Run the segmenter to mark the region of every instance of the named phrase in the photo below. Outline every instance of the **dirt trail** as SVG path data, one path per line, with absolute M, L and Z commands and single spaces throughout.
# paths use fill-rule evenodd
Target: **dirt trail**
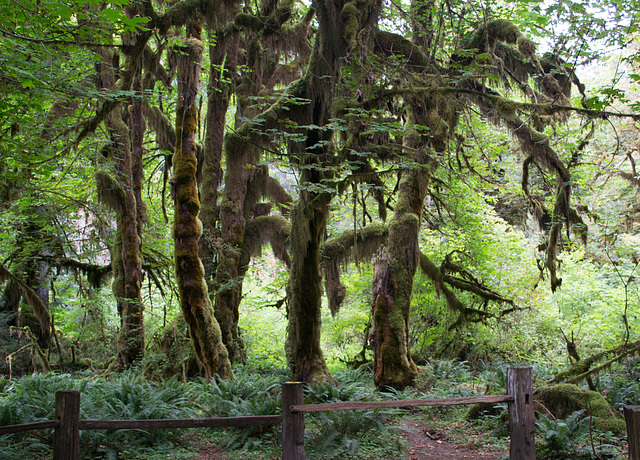
M 423 425 L 407 422 L 403 423 L 408 428 L 403 436 L 413 447 L 409 450 L 409 455 L 404 458 L 407 460 L 460 460 L 464 459 L 471 460 L 499 460 L 504 453 L 488 452 L 489 451 L 475 450 L 466 446 L 459 446 L 447 442 L 443 435 L 427 425 Z
M 444 435 L 427 425 L 417 424 L 405 421 L 404 425 L 408 428 L 404 431 L 403 436 L 411 446 L 408 456 L 398 457 L 397 460 L 499 460 L 504 453 L 490 452 L 479 450 L 475 450 L 467 446 L 460 446 L 447 442 Z M 220 450 L 212 446 L 208 446 L 202 448 L 199 452 L 198 460 L 226 460 L 224 453 Z

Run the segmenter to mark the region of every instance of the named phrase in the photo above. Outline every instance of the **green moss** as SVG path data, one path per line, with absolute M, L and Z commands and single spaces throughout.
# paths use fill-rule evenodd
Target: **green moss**
M 500 97 L 496 99 L 496 103 L 495 107 L 497 108 L 501 116 L 505 118 L 509 118 L 515 116 L 517 107 L 517 104 L 509 99 Z
M 611 431 L 615 433 L 622 434 L 626 432 L 626 426 L 624 420 L 619 413 L 614 410 L 600 393 L 581 388 L 572 384 L 559 384 L 538 390 L 536 397 L 556 418 L 566 418 L 574 412 L 583 409 L 585 410 L 585 416 L 590 416 L 594 417 L 593 422 L 595 428 L 601 431 Z
M 250 14 L 244 13 L 238 13 L 234 19 L 234 24 L 238 27 L 245 28 L 257 31 L 261 29 L 264 25 L 262 21 L 259 17 Z
M 345 4 L 341 12 L 341 17 L 343 21 L 344 27 L 344 35 L 346 43 L 353 43 L 356 37 L 359 30 L 358 17 L 358 9 L 354 2 L 350 2 Z
M 343 116 L 346 109 L 348 105 L 347 104 L 347 99 L 344 97 L 339 97 L 334 100 L 332 108 L 332 115 L 335 119 L 336 118 Z
M 531 134 L 531 141 L 536 144 L 548 144 L 549 140 L 549 136 L 533 129 L 530 130 Z
M 181 155 L 174 157 L 173 165 L 174 169 L 174 174 L 172 180 L 173 183 L 188 184 L 195 175 L 197 168 L 197 160 L 195 155 Z
M 487 25 L 487 31 L 490 36 L 491 37 L 498 40 L 513 44 L 517 42 L 518 38 L 522 36 L 522 35 L 517 26 L 510 21 L 505 19 L 497 19 Z

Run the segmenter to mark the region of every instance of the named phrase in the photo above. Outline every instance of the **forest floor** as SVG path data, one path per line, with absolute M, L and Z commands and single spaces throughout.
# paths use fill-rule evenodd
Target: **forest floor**
M 498 452 L 494 450 L 488 450 L 483 446 L 476 445 L 479 435 L 471 435 L 466 444 L 462 445 L 449 440 L 447 434 L 432 425 L 409 422 L 403 424 L 408 428 L 403 435 L 411 446 L 406 460 L 434 460 L 438 459 L 455 460 L 469 459 L 498 460 L 504 457 L 508 452 Z
M 484 446 L 477 444 L 478 435 L 472 435 L 465 444 L 459 444 L 460 440 L 450 440 L 445 432 L 432 425 L 412 422 L 404 422 L 403 424 L 406 428 L 403 432 L 403 436 L 409 445 L 408 454 L 395 457 L 399 460 L 486 460 L 500 460 L 509 454 L 505 451 L 497 451 L 493 449 L 488 449 Z M 199 451 L 198 460 L 228 460 L 224 452 L 219 448 L 212 446 L 203 446 Z M 268 459 L 264 460 L 279 460 L 277 459 Z

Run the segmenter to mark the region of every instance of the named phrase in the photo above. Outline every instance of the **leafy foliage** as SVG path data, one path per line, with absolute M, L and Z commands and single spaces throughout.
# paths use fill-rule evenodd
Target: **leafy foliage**
M 586 458 L 594 459 L 599 458 L 616 458 L 619 453 L 617 446 L 600 442 L 594 444 L 590 417 L 585 415 L 585 410 L 580 410 L 570 414 L 566 419 L 555 419 L 544 414 L 539 415 L 536 420 L 536 429 L 541 439 L 540 445 L 536 447 L 536 454 L 544 459 L 563 458 L 569 459 Z M 594 436 L 599 439 L 602 435 L 598 433 Z

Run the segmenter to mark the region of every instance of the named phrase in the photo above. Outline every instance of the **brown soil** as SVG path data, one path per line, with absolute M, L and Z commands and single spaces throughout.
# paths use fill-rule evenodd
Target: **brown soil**
M 215 447 L 211 446 L 205 446 L 200 448 L 198 454 L 200 455 L 196 458 L 199 460 L 226 460 L 221 450 Z
M 404 425 L 408 428 L 403 437 L 413 446 L 405 460 L 460 460 L 465 459 L 472 460 L 499 460 L 504 453 L 492 452 L 472 447 L 475 440 L 473 437 L 468 440 L 468 445 L 464 446 L 457 445 L 447 442 L 446 435 L 427 425 L 405 422 Z

